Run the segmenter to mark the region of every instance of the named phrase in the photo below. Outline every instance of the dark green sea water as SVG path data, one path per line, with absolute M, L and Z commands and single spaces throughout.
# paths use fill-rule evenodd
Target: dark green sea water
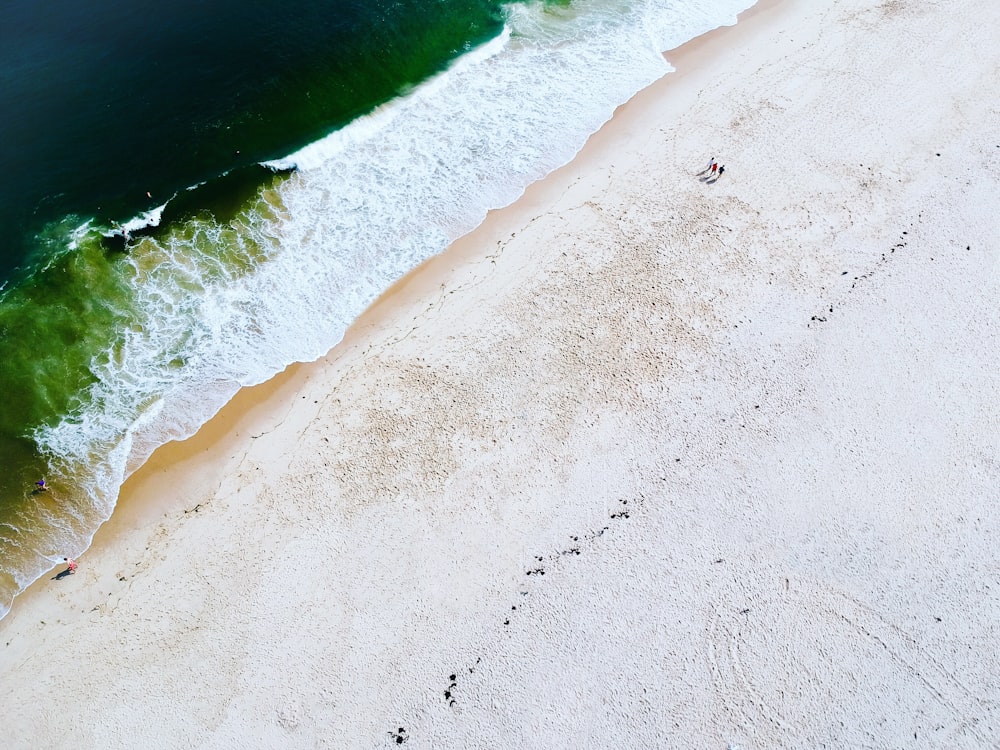
M 95 379 L 90 363 L 136 316 L 130 270 L 118 262 L 125 243 L 92 241 L 73 252 L 65 252 L 68 233 L 86 219 L 109 229 L 201 182 L 211 184 L 171 205 L 166 222 L 208 209 L 224 219 L 275 178 L 257 163 L 286 155 L 386 101 L 446 66 L 450 60 L 501 31 L 500 5 L 490 0 L 403 0 L 345 1 L 177 0 L 173 2 L 49 1 L 0 3 L 0 261 L 0 279 L 6 287 L 0 303 L 0 374 L 6 397 L 0 404 L 0 528 L 36 526 L 24 504 L 24 489 L 49 470 L 29 432 L 39 425 L 58 423 L 77 406 L 80 392 Z
M 566 162 L 618 104 L 668 70 L 659 53 L 736 16 L 751 0 L 558 0 L 502 4 L 493 0 L 285 0 L 177 0 L 173 3 L 45 0 L 0 3 L 0 480 L 0 617 L 14 595 L 67 555 L 79 554 L 114 507 L 121 483 L 159 444 L 190 435 L 241 387 L 265 380 L 292 362 L 313 360 L 329 350 L 364 307 L 401 275 L 480 222 L 488 210 L 512 202 L 527 184 Z M 34 483 L 43 476 L 51 489 L 38 493 Z
M 242 166 L 282 157 L 436 72 L 468 48 L 497 34 L 503 24 L 499 4 L 491 0 L 394 0 L 344 1 L 178 0 L 174 3 L 51 0 L 39 2 L 11 2 L 0 5 L 0 199 L 0 277 L 8 278 L 33 257 L 35 236 L 50 223 L 68 215 L 97 216 L 110 223 L 134 215 L 140 208 L 158 205 L 174 192 Z

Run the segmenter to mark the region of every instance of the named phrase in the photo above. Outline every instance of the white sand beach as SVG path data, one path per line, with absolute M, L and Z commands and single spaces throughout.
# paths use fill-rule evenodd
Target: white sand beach
M 71 577 L 33 584 L 0 623 L 0 748 L 123 748 L 973 748 L 1000 746 L 1000 248 L 1000 4 L 987 0 L 779 0 L 666 55 L 677 69 L 624 105 L 574 160 L 386 293 L 329 355 L 243 392 L 193 439 L 164 447 L 125 484 L 119 506 Z M 699 174 L 713 155 L 726 169 L 716 181 Z

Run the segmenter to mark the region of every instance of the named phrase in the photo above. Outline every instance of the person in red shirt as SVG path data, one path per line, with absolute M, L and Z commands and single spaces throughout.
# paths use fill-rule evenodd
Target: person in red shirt
M 64 561 L 67 565 L 67 568 L 52 578 L 55 580 L 60 580 L 67 576 L 75 574 L 77 567 L 77 562 L 71 558 L 63 557 Z

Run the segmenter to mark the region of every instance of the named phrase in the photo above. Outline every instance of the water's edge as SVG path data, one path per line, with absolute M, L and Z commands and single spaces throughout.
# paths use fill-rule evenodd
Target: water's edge
M 286 364 L 275 371 L 260 371 L 255 377 L 225 382 L 215 394 L 212 408 L 204 410 L 198 422 L 190 422 L 184 430 L 167 435 L 143 436 L 141 423 L 127 446 L 128 460 L 122 461 L 125 468 L 119 480 L 118 489 L 98 529 L 103 527 L 115 510 L 123 482 L 147 465 L 154 451 L 171 441 L 181 441 L 203 431 L 207 423 L 218 416 L 238 394 L 272 380 L 292 365 Z M 557 162 L 546 164 L 543 173 L 515 186 L 507 186 L 507 191 L 497 195 L 501 199 L 452 225 L 452 232 L 437 241 L 442 250 L 432 254 L 432 258 L 451 251 L 458 238 L 468 237 L 484 224 L 489 213 L 515 206 L 529 189 L 548 180 L 563 167 L 578 158 L 585 145 L 585 140 Z M 380 300 L 393 294 L 393 290 L 408 280 L 429 259 L 413 256 L 408 270 L 386 273 L 384 285 L 377 291 L 355 300 L 356 313 L 344 322 L 335 340 L 316 341 L 307 358 L 292 359 L 292 363 L 311 362 L 326 356 L 343 343 L 350 332 Z M 343 148 L 343 134 L 308 147 L 287 159 L 265 165 L 270 168 L 302 169 L 307 181 L 310 169 L 322 170 L 325 162 Z M 705 35 L 699 35 L 672 49 L 679 54 L 686 46 L 699 43 Z M 77 554 L 81 553 L 93 544 L 97 529 L 84 540 Z M 604 118 L 591 131 L 588 139 L 600 130 L 609 120 Z M 367 127 L 381 115 L 377 113 L 366 121 Z M 725 25 L 707 33 L 712 34 L 732 27 Z M 765 0 L 764 5 L 776 5 L 782 0 Z M 671 72 L 665 65 L 660 74 Z M 136 443 L 143 440 L 144 444 L 137 449 Z M 758 6 L 753 6 L 748 12 L 759 10 Z M 44 570 L 38 576 L 44 576 L 49 570 Z M 376 123 L 375 131 L 382 127 Z M 188 405 L 182 402 L 178 408 Z

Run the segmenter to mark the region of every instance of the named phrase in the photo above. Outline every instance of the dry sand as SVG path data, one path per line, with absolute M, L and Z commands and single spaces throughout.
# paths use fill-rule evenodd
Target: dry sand
M 680 68 L 626 105 L 577 159 L 388 293 L 327 357 L 241 395 L 194 439 L 162 449 L 125 486 L 120 507 L 70 579 L 36 583 L 0 624 L 2 748 L 373 748 L 400 744 L 425 748 L 1000 747 L 999 515 L 1000 358 L 1000 5 L 992 0 L 785 0 L 667 55 Z M 720 181 L 708 184 L 695 174 L 712 154 L 727 166 Z

